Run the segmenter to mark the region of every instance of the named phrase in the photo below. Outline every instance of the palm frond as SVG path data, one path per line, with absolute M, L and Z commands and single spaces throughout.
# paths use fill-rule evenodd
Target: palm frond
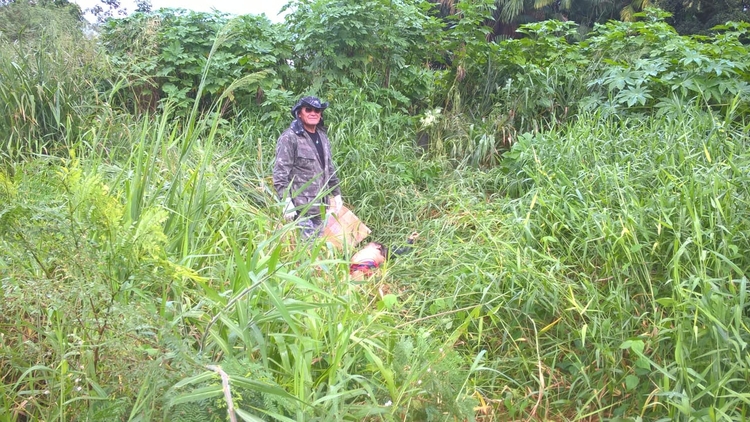
M 501 10 L 501 21 L 506 22 L 511 22 L 519 15 L 523 12 L 524 8 L 524 0 L 497 0 L 496 4 L 499 10 Z
M 620 16 L 622 21 L 626 22 L 630 22 L 634 21 L 634 15 L 636 12 L 633 7 L 632 5 L 628 5 L 620 11 Z

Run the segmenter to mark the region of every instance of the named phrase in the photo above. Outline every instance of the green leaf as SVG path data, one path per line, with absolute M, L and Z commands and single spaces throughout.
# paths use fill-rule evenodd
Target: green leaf
M 290 394 L 285 390 L 279 387 L 248 378 L 234 375 L 230 376 L 230 384 L 234 386 L 238 386 L 265 394 L 276 396 L 280 398 L 295 400 L 299 400 L 297 398 Z
M 625 341 L 620 345 L 620 349 L 629 349 L 638 354 L 642 356 L 645 345 L 643 341 L 639 339 L 631 339 Z
M 388 310 L 392 310 L 398 303 L 398 298 L 396 295 L 392 294 L 387 294 L 382 297 L 381 304 Z
M 639 377 L 638 377 L 634 375 L 627 375 L 625 379 L 625 385 L 627 390 L 630 391 L 634 390 L 638 385 L 640 381 Z
M 222 385 L 215 385 L 199 388 L 177 396 L 170 401 L 170 406 L 175 406 L 179 404 L 200 401 L 223 395 Z

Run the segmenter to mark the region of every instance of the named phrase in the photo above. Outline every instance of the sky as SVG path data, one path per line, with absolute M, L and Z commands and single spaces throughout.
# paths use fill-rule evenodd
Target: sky
M 259 15 L 264 13 L 273 22 L 281 22 L 284 18 L 278 15 L 279 11 L 289 0 L 179 0 L 151 0 L 152 8 L 154 10 L 161 8 L 179 8 L 190 9 L 200 12 L 211 12 L 213 7 L 219 11 L 237 15 L 246 14 L 250 14 Z M 98 4 L 100 0 L 70 0 L 77 4 L 84 10 Z M 130 12 L 135 10 L 135 0 L 120 0 L 122 6 Z

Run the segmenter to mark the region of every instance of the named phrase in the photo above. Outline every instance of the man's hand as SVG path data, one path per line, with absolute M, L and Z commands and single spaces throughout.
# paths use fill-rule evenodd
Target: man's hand
M 296 216 L 296 213 L 294 209 L 294 205 L 289 197 L 288 199 L 287 197 L 283 212 L 284 214 L 284 218 L 289 221 L 293 220 Z
M 343 206 L 343 201 L 341 195 L 335 195 L 332 199 L 331 203 L 332 211 L 333 214 L 338 215 L 341 210 Z

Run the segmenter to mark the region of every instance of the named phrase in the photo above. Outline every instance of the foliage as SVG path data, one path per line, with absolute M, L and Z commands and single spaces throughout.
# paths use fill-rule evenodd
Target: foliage
M 681 34 L 698 34 L 707 35 L 713 32 L 712 28 L 718 25 L 722 25 L 728 22 L 750 22 L 750 13 L 748 13 L 747 3 L 741 0 L 721 0 L 707 1 L 703 0 L 688 2 L 681 0 L 656 0 L 655 5 L 669 12 L 674 16 L 667 21 Z
M 722 113 L 735 108 L 746 109 L 748 97 L 747 47 L 741 42 L 748 29 L 747 24 L 733 23 L 720 27 L 721 32 L 710 38 L 679 36 L 663 20 L 666 15 L 656 9 L 643 16 L 644 22 L 614 22 L 596 26 L 583 41 L 577 42 L 578 30 L 575 23 L 551 21 L 526 25 L 519 30 L 528 36 L 518 40 L 509 40 L 484 50 L 477 48 L 468 49 L 455 74 L 455 79 L 446 98 L 445 109 L 449 111 L 433 131 L 433 136 L 441 138 L 440 152 L 459 160 L 469 157 L 474 164 L 492 164 L 514 139 L 515 133 L 549 127 L 576 116 L 579 112 L 601 109 L 610 114 L 664 114 L 693 101 L 701 101 Z M 479 132 L 465 131 L 469 123 L 482 126 Z
M 125 17 L 130 11 L 118 0 L 99 0 L 98 2 L 84 11 L 86 13 L 96 20 L 97 24 L 103 24 L 109 19 L 116 17 Z M 134 3 L 136 8 L 132 12 L 143 12 L 147 13 L 151 11 L 152 6 L 150 0 L 136 0 Z
M 282 84 L 280 79 L 268 76 L 258 85 L 231 87 L 234 82 L 249 74 L 271 69 L 282 76 L 287 73 L 290 48 L 288 38 L 278 27 L 262 16 L 242 16 L 231 19 L 225 14 L 192 12 L 179 9 L 163 9 L 150 13 L 136 13 L 126 18 L 108 20 L 102 28 L 102 41 L 110 53 L 113 61 L 132 88 L 132 94 L 123 100 L 136 112 L 153 111 L 160 99 L 165 98 L 183 110 L 190 110 L 199 93 L 197 88 L 201 86 L 200 107 L 204 111 L 221 97 L 228 99 L 228 103 L 222 105 L 222 110 L 231 114 L 262 100 L 263 89 L 269 89 Z
M 491 6 L 492 12 L 480 24 L 488 30 L 487 40 L 499 40 L 522 37 L 516 31 L 521 25 L 549 20 L 556 20 L 564 22 L 571 21 L 579 23 L 585 32 L 594 25 L 612 20 L 633 21 L 637 13 L 655 4 L 648 0 L 620 0 L 616 1 L 594 0 L 489 0 L 432 0 L 433 3 L 439 4 L 442 16 L 447 19 L 464 18 L 465 10 L 478 6 L 482 7 Z
M 311 85 L 313 92 L 328 84 L 339 84 L 354 87 L 362 85 L 389 89 L 386 95 L 406 107 L 428 95 L 429 81 L 426 66 L 435 56 L 441 29 L 439 22 L 431 15 L 429 2 L 418 0 L 371 0 L 355 3 L 337 0 L 303 1 L 292 3 L 293 11 L 287 18 L 288 25 L 295 30 L 295 66 L 308 72 L 305 83 Z
M 745 292 L 744 255 L 737 253 L 749 247 L 744 233 L 747 217 L 736 201 L 743 201 L 747 154 L 740 152 L 748 140 L 739 127 L 727 130 L 730 114 L 719 120 L 714 114 L 690 110 L 685 113 L 643 122 L 588 116 L 558 135 L 527 136 L 513 148 L 512 161 L 521 169 L 512 176 L 528 180 L 521 197 L 505 211 L 520 224 L 512 229 L 518 251 L 535 250 L 554 267 L 548 275 L 555 279 L 573 314 L 568 316 L 553 307 L 543 311 L 536 306 L 534 314 L 555 325 L 570 317 L 575 320 L 577 341 L 563 331 L 550 327 L 550 336 L 557 332 L 575 343 L 555 348 L 563 355 L 553 359 L 575 377 L 587 377 L 586 385 L 594 382 L 586 369 L 596 365 L 594 360 L 587 362 L 581 357 L 600 355 L 626 366 L 603 375 L 601 388 L 613 388 L 612 382 L 623 383 L 624 391 L 657 397 L 672 419 L 703 413 L 723 414 L 728 419 L 739 417 L 744 387 L 729 380 L 747 376 L 747 363 L 736 353 L 748 339 L 746 311 L 726 312 L 730 309 L 746 309 Z M 617 400 L 610 403 L 616 417 L 622 412 L 659 413 L 655 405 L 644 404 L 636 409 Z M 633 331 L 624 330 L 613 340 L 607 332 L 613 327 L 631 326 Z M 586 344 L 599 352 L 579 355 L 573 350 Z M 614 315 L 626 315 L 630 322 L 617 323 Z M 601 410 L 608 404 L 599 398 L 595 406 Z M 633 310 L 620 313 L 625 305 Z M 565 289 L 566 279 L 574 283 Z M 614 293 L 621 299 L 612 302 Z M 717 401 L 708 397 L 724 396 Z
M 163 346 L 157 333 L 164 321 L 159 318 L 158 299 L 165 288 L 162 282 L 173 277 L 174 269 L 161 251 L 165 238 L 161 227 L 166 213 L 154 209 L 137 224 L 127 225 L 122 219 L 124 209 L 98 174 L 82 170 L 78 159 L 73 158 L 64 162 L 39 162 L 13 167 L 13 173 L 0 173 L 2 206 L 0 225 L 3 250 L 3 270 L 2 285 L 4 296 L 2 317 L 3 347 L 2 377 L 7 387 L 5 415 L 63 420 L 66 415 L 85 415 L 89 418 L 122 415 L 128 407 L 128 397 L 136 397 L 141 382 L 163 372 L 158 366 L 149 364 Z M 130 361 L 136 357 L 144 364 L 130 368 Z
M 394 338 L 402 335 L 393 325 L 393 301 L 373 301 L 364 289 L 344 282 L 347 267 L 320 243 L 310 248 L 289 248 L 290 225 L 277 231 L 276 218 L 266 213 L 277 208 L 271 190 L 256 172 L 268 167 L 260 154 L 256 166 L 240 173 L 236 159 L 242 148 L 225 151 L 213 142 L 219 120 L 197 122 L 194 131 L 166 131 L 170 116 L 163 115 L 156 130 L 150 130 L 147 119 L 133 134 L 132 151 L 127 161 L 106 163 L 96 154 L 85 158 L 91 169 L 110 168 L 106 187 L 96 174 L 82 175 L 77 159 L 68 166 L 41 166 L 59 170 L 62 178 L 73 186 L 87 186 L 70 192 L 76 200 L 66 205 L 75 219 L 52 225 L 45 214 L 31 219 L 41 227 L 12 218 L 26 208 L 55 210 L 56 187 L 39 189 L 40 181 L 56 182 L 51 177 L 28 177 L 20 166 L 14 172 L 18 179 L 38 188 L 39 205 L 16 184 L 9 184 L 3 227 L 18 235 L 9 239 L 2 259 L 12 277 L 3 280 L 7 306 L 4 313 L 25 321 L 37 302 L 23 298 L 25 288 L 10 288 L 23 278 L 59 277 L 71 287 L 60 289 L 60 302 L 74 309 L 65 311 L 64 320 L 78 322 L 38 328 L 55 331 L 57 338 L 70 338 L 72 329 L 82 344 L 62 344 L 60 353 L 38 367 L 23 359 L 25 341 L 13 341 L 6 353 L 15 360 L 3 377 L 16 383 L 6 394 L 7 411 L 50 417 L 61 409 L 96 420 L 103 410 L 97 402 L 110 403 L 106 414 L 145 418 L 160 411 L 171 418 L 225 414 L 221 384 L 211 380 L 215 371 L 193 372 L 167 394 L 164 383 L 151 384 L 152 372 L 140 382 L 125 383 L 132 389 L 112 389 L 113 384 L 128 368 L 117 363 L 156 357 L 174 367 L 204 368 L 217 366 L 229 376 L 233 402 L 240 415 L 265 414 L 280 418 L 327 420 L 347 414 L 403 415 L 411 405 L 440 416 L 446 411 L 460 415 L 471 411 L 471 402 L 461 384 L 443 383 L 430 375 L 430 361 L 447 360 L 432 368 L 455 377 L 467 377 L 461 356 L 453 353 L 421 361 L 418 355 L 404 354 L 394 361 Z M 75 346 L 93 353 L 96 371 L 90 377 L 97 386 L 96 394 L 79 398 L 70 406 L 67 389 L 77 389 L 77 383 L 57 384 L 35 408 L 24 407 L 15 397 L 36 393 L 34 382 L 51 383 L 63 364 L 78 367 L 69 350 Z M 406 361 L 427 371 L 423 388 L 415 389 L 418 379 L 394 377 Z M 424 350 L 450 349 L 450 345 L 423 337 L 419 341 Z M 86 266 L 61 254 L 77 249 Z M 47 243 L 29 245 L 23 239 L 48 238 Z M 120 337 L 134 329 L 145 336 Z M 119 346 L 118 355 L 99 345 Z M 179 145 L 183 153 L 175 155 L 169 145 Z M 60 235 L 43 236 L 42 227 Z M 25 263 L 26 252 L 39 258 Z M 90 293 L 104 302 L 85 300 Z M 190 343 L 194 351 L 186 353 L 183 343 Z M 101 140 L 93 137 L 87 144 L 96 146 Z M 87 245 L 73 245 L 74 241 L 89 241 Z M 70 264 L 82 274 L 66 270 Z M 139 312 L 121 313 L 134 307 Z
M 28 42 L 42 37 L 46 29 L 53 27 L 57 29 L 81 29 L 82 23 L 81 9 L 75 4 L 65 1 L 49 1 L 45 0 L 37 2 L 21 0 L 4 4 L 0 1 L 0 40 L 12 42 Z
M 58 15 L 59 19 L 48 19 L 51 10 L 40 6 L 30 6 L 20 3 L 2 7 L 0 11 L 5 12 L 17 7 L 29 14 L 31 20 L 44 20 L 45 27 L 39 28 L 28 22 L 18 22 L 29 30 L 12 43 L 7 39 L 0 41 L 0 135 L 4 141 L 0 150 L 4 157 L 25 153 L 40 152 L 56 148 L 55 143 L 67 138 L 74 138 L 85 125 L 91 113 L 101 105 L 93 82 L 106 72 L 106 67 L 93 48 L 93 41 L 85 38 L 72 18 Z M 6 19 L 14 14 L 9 12 Z
M 496 170 L 481 172 L 460 167 L 454 177 L 417 193 L 414 210 L 430 240 L 418 256 L 394 267 L 392 278 L 420 319 L 435 318 L 434 330 L 467 322 L 471 328 L 461 340 L 472 356 L 493 356 L 481 365 L 487 372 L 477 380 L 479 391 L 505 391 L 494 395 L 497 413 L 516 419 L 536 414 L 543 419 L 579 420 L 617 418 L 678 419 L 697 414 L 718 414 L 725 420 L 737 420 L 747 410 L 744 379 L 750 369 L 741 353 L 749 337 L 746 294 L 745 255 L 740 252 L 747 249 L 744 175 L 748 162 L 745 127 L 731 125 L 734 115 L 719 116 L 691 107 L 681 113 L 641 121 L 591 114 L 553 132 L 521 136 Z M 413 284 L 427 274 L 428 282 Z
M 673 101 L 688 101 L 697 99 L 724 111 L 737 99 L 744 103 L 748 99 L 749 63 L 742 59 L 748 48 L 741 43 L 740 38 L 746 34 L 750 24 L 732 24 L 722 27 L 726 31 L 707 40 L 675 36 L 674 30 L 663 22 L 658 21 L 653 23 L 638 23 L 626 25 L 615 22 L 596 28 L 585 47 L 595 46 L 608 67 L 588 84 L 589 88 L 606 88 L 605 92 L 615 108 L 638 105 L 658 109 Z M 623 54 L 627 50 L 632 52 L 627 55 Z

